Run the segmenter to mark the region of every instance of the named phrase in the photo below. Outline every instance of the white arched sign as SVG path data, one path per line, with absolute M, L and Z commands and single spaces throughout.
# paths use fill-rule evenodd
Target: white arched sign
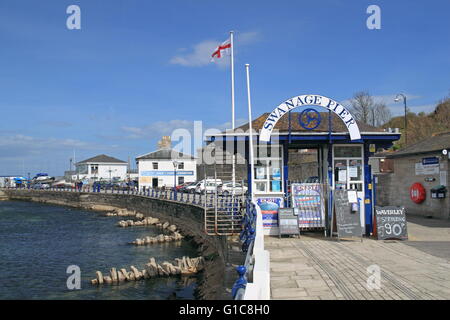
M 269 142 L 270 140 L 271 134 L 276 124 L 280 118 L 294 108 L 305 106 L 320 106 L 332 111 L 344 122 L 349 132 L 351 140 L 359 140 L 361 137 L 359 129 L 355 119 L 345 107 L 336 101 L 327 97 L 319 95 L 300 95 L 287 100 L 274 109 L 270 114 L 266 120 L 261 131 L 260 137 L 260 141 Z

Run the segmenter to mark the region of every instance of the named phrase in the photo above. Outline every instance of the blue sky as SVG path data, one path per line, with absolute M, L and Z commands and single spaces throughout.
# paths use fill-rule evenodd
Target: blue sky
M 125 160 L 156 149 L 156 143 L 162 135 L 170 135 L 174 128 L 190 127 L 193 120 L 202 120 L 204 127 L 227 128 L 230 121 L 230 74 L 226 63 L 209 63 L 209 56 L 213 47 L 227 39 L 229 30 L 235 30 L 236 119 L 246 119 L 245 62 L 251 65 L 252 100 L 254 117 L 273 108 L 286 99 L 300 94 L 317 93 L 342 101 L 349 99 L 356 91 L 365 90 L 387 103 L 394 115 L 402 114 L 402 105 L 392 101 L 396 93 L 406 93 L 411 111 L 431 111 L 437 102 L 450 93 L 450 36 L 450 1 L 386 1 L 342 0 L 294 1 L 211 1 L 203 0 L 163 1 L 129 0 L 39 1 L 5 0 L 0 3 L 0 105 L 1 115 L 0 138 L 0 175 L 45 172 L 60 176 L 69 166 L 69 159 L 75 150 L 77 161 L 103 153 Z M 81 30 L 68 30 L 66 26 L 66 8 L 73 3 L 81 7 Z M 376 3 L 381 9 L 381 30 L 371 30 L 366 27 L 367 7 Z

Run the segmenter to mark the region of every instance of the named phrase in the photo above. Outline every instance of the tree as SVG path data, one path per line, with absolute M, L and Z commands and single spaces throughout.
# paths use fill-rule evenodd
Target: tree
M 380 126 L 386 123 L 390 120 L 392 116 L 390 111 L 384 102 L 375 102 L 374 98 L 366 91 L 362 91 L 355 93 L 352 99 L 349 100 L 351 105 L 350 110 L 357 120 L 364 123 L 374 126 Z

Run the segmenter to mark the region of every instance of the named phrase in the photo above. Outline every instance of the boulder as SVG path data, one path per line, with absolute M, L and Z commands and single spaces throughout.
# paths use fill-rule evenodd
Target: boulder
M 116 268 L 111 268 L 110 271 L 110 275 L 113 282 L 117 282 L 118 281 L 118 277 Z
M 110 276 L 104 276 L 103 279 L 104 282 L 108 284 L 112 283 L 112 280 Z
M 175 232 L 177 230 L 177 226 L 175 225 L 170 225 L 167 229 L 172 232 Z
M 126 280 L 126 278 L 124 274 L 123 274 L 121 270 L 119 270 L 117 271 L 118 281 L 121 282 L 122 282 Z
M 129 281 L 130 280 L 129 278 L 129 274 L 125 268 L 121 268 L 123 269 L 120 269 L 120 271 L 124 277 L 125 279 L 125 280 Z
M 98 282 L 98 284 L 103 284 L 103 276 L 101 272 L 100 271 L 96 271 L 96 278 Z
M 164 222 L 166 223 L 162 224 L 162 228 L 165 229 L 169 227 L 170 225 L 170 223 L 168 222 Z

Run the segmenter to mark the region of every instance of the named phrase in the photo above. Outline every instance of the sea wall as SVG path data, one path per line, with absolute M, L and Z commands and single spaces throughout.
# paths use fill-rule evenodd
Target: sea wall
M 111 211 L 118 208 L 124 208 L 142 213 L 146 216 L 152 216 L 177 225 L 182 234 L 192 238 L 198 246 L 200 255 L 205 258 L 205 265 L 198 291 L 199 296 L 204 299 L 227 299 L 224 280 L 225 267 L 227 258 L 227 240 L 225 236 L 208 236 L 204 231 L 204 211 L 202 207 L 190 204 L 136 195 L 72 192 L 29 190 L 3 189 L 2 192 L 11 200 L 33 201 L 100 211 Z

